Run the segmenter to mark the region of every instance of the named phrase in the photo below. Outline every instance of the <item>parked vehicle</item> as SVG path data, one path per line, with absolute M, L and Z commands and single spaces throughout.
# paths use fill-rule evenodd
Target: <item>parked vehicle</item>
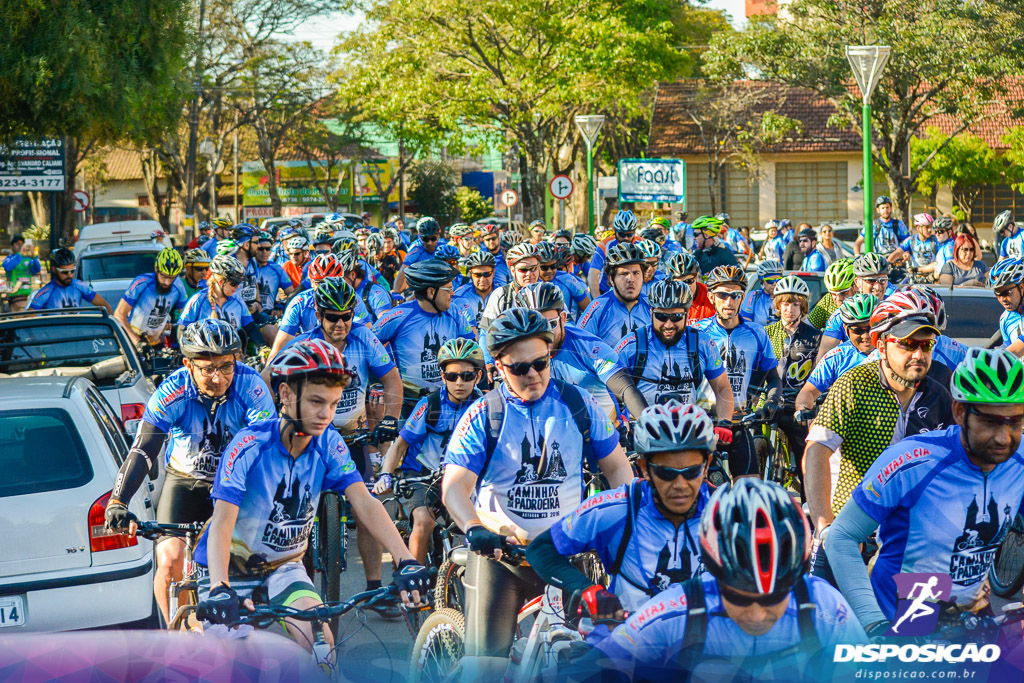
M 103 514 L 120 464 L 127 455 L 128 442 L 118 417 L 96 386 L 84 377 L 30 377 L 0 380 L 0 469 L 4 474 L 0 484 L 0 634 L 80 629 L 117 625 L 157 627 L 159 621 L 153 594 L 154 555 L 152 542 L 105 531 Z M 128 506 L 141 520 L 152 520 L 154 485 L 150 480 Z
M 94 245 L 79 253 L 77 257 L 75 277 L 85 282 L 115 308 L 132 281 L 141 274 L 153 272 L 156 255 L 165 247 L 153 242 L 136 242 L 122 244 Z
M 79 232 L 79 236 L 74 245 L 75 253 L 81 256 L 86 249 L 102 245 L 122 245 L 132 243 L 154 243 L 151 235 L 156 231 L 163 231 L 163 226 L 156 220 L 133 220 L 92 224 L 83 227 Z

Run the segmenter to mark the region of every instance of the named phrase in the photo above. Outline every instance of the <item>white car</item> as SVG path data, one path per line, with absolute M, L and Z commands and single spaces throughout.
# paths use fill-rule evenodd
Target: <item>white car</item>
M 157 627 L 159 620 L 153 595 L 154 555 L 152 542 L 104 531 L 104 511 L 120 464 L 127 455 L 128 445 L 120 420 L 96 387 L 84 377 L 0 379 L 0 473 L 0 625 L 0 636 L 11 633 L 70 630 L 117 625 Z M 145 482 L 128 507 L 141 521 L 153 520 L 152 481 Z

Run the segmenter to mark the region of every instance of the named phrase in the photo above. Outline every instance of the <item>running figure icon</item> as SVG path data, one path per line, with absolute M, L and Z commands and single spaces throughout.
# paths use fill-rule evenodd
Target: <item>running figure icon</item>
M 925 603 L 941 600 L 942 591 L 935 591 L 938 581 L 938 576 L 932 576 L 927 581 L 915 583 L 906 597 L 913 600 L 911 604 L 900 618 L 892 627 L 892 633 L 896 634 L 903 623 L 908 620 L 912 622 L 920 617 L 931 615 L 937 612 L 937 606 Z

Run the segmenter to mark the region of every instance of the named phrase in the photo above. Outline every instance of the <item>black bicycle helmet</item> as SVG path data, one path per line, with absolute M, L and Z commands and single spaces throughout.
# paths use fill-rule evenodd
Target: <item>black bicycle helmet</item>
M 516 306 L 531 309 L 542 312 L 552 310 L 561 311 L 565 309 L 565 300 L 561 288 L 551 282 L 538 282 L 521 288 L 516 296 Z
M 634 264 L 645 265 L 645 256 L 635 244 L 631 243 L 618 243 L 608 251 L 605 268 L 606 272 L 618 267 Z
M 231 284 L 237 286 L 241 284 L 245 276 L 244 268 L 239 260 L 233 256 L 219 255 L 214 257 L 210 264 L 210 269 L 213 274 L 221 275 Z
M 480 250 L 472 253 L 463 259 L 463 264 L 467 270 L 478 267 L 496 267 L 496 260 L 492 253 Z
M 668 262 L 667 269 L 670 275 L 674 278 L 681 278 L 693 275 L 700 276 L 698 260 L 690 253 L 685 251 L 674 254 Z
M 354 309 L 356 302 L 356 292 L 344 278 L 335 276 L 322 279 L 313 294 L 314 304 L 318 309 L 334 311 L 343 311 Z
M 732 589 L 760 595 L 778 595 L 782 600 L 808 570 L 810 551 L 810 529 L 806 516 L 787 491 L 777 484 L 753 478 L 744 478 L 735 483 L 727 482 L 719 486 L 708 502 L 700 522 L 700 542 L 702 559 L 706 568 L 721 584 Z
M 418 238 L 439 236 L 441 232 L 441 228 L 437 220 L 432 217 L 424 216 L 418 220 L 416 227 Z
M 241 349 L 241 343 L 238 333 L 234 326 L 225 321 L 217 319 L 204 319 L 188 325 L 182 333 L 179 340 L 180 349 L 184 357 L 191 359 L 202 356 L 215 356 L 230 355 Z
M 440 288 L 454 280 L 459 273 L 458 270 L 444 261 L 436 259 L 428 259 L 408 266 L 405 272 L 407 285 L 415 292 L 422 292 L 429 288 Z
M 562 244 L 555 244 L 556 255 L 555 266 L 561 268 L 568 266 L 572 259 L 572 254 L 568 245 Z
M 542 241 L 535 245 L 535 252 L 541 264 L 551 264 L 557 262 L 557 250 L 554 244 L 550 242 Z
M 69 249 L 61 247 L 52 252 L 50 256 L 50 262 L 51 268 L 65 267 L 74 265 L 76 260 L 73 252 Z
M 693 301 L 692 289 L 686 284 L 680 281 L 666 279 L 653 283 L 648 294 L 648 303 L 652 309 L 689 309 Z
M 522 235 L 512 229 L 501 234 L 499 240 L 499 244 L 502 251 L 507 251 L 517 244 L 523 241 Z
M 540 312 L 531 309 L 518 307 L 509 309 L 501 313 L 489 326 L 486 335 L 486 343 L 492 357 L 496 355 L 507 346 L 513 343 L 527 339 L 537 337 L 542 339 L 549 343 L 553 343 L 554 335 L 547 320 Z
M 880 195 L 875 201 L 875 206 L 877 207 L 883 204 L 892 204 L 891 197 L 884 195 Z

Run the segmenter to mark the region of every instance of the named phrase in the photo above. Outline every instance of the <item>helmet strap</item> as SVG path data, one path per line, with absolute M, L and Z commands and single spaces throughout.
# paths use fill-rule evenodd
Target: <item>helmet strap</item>
M 894 382 L 905 389 L 916 387 L 919 383 L 917 381 L 909 380 L 897 374 L 889 362 L 886 349 L 883 360 L 886 369 L 890 380 Z
M 301 405 L 301 400 L 302 390 L 305 383 L 304 380 L 299 382 L 295 392 L 295 409 L 296 415 L 294 418 L 287 415 L 282 411 L 280 416 L 281 420 L 284 424 L 281 430 L 282 442 L 287 438 L 291 439 L 308 437 L 309 435 L 302 430 Z

